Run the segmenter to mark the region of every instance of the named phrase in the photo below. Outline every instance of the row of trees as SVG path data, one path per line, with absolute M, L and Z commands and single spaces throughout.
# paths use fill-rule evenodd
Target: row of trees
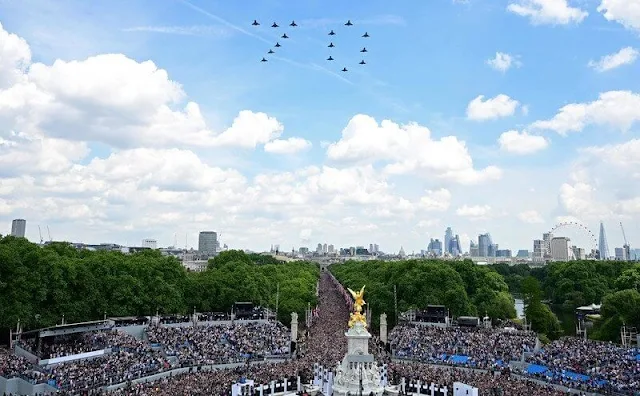
M 546 300 L 555 307 L 573 312 L 577 307 L 592 304 L 602 304 L 600 320 L 596 321 L 592 337 L 603 340 L 620 341 L 620 327 L 624 324 L 640 329 L 640 264 L 631 262 L 586 260 L 586 261 L 555 262 L 539 268 L 531 268 L 526 265 L 509 266 L 504 264 L 494 265 L 490 268 L 503 275 L 512 292 L 524 295 L 526 306 L 534 311 L 527 315 L 535 322 L 537 310 L 542 309 L 535 301 Z M 544 327 L 551 332 L 556 325 L 547 320 Z
M 293 311 L 303 314 L 308 303 L 315 304 L 315 293 L 319 270 L 316 264 L 306 262 L 282 263 L 269 256 L 233 251 L 224 252 L 211 261 L 207 270 L 202 272 L 187 272 L 177 259 L 163 256 L 157 251 L 146 251 L 130 255 L 114 252 L 78 250 L 65 243 L 55 243 L 42 247 L 23 239 L 8 236 L 0 239 L 0 330 L 14 327 L 19 318 L 26 329 L 53 325 L 60 322 L 62 315 L 69 322 L 101 319 L 105 314 L 109 316 L 153 315 L 158 311 L 162 314 L 187 314 L 196 309 L 201 312 L 214 311 L 228 312 L 235 301 L 249 301 L 275 309 L 277 289 L 279 284 L 279 319 L 287 323 Z
M 349 261 L 343 264 L 331 266 L 331 271 L 344 286 L 354 289 L 366 285 L 366 300 L 375 314 L 386 312 L 392 323 L 395 317 L 394 284 L 397 290 L 398 313 L 414 308 L 422 309 L 431 304 L 441 304 L 447 306 L 453 316 L 468 315 L 488 316 L 492 318 L 512 318 L 516 316 L 513 298 L 506 283 L 501 275 L 485 266 L 478 266 L 469 260 L 459 261 L 419 260 L 406 260 L 402 261 Z

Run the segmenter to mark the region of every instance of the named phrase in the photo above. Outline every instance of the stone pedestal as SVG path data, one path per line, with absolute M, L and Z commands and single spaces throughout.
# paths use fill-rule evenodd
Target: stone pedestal
M 363 395 L 369 395 L 372 393 L 377 396 L 381 396 L 384 392 L 384 388 L 381 383 L 381 374 L 380 369 L 374 359 L 373 355 L 368 353 L 368 343 L 371 335 L 367 330 L 363 323 L 358 322 L 345 333 L 348 343 L 348 351 L 341 363 L 336 367 L 336 374 L 333 383 L 332 394 L 336 396 L 357 395 L 361 393 Z

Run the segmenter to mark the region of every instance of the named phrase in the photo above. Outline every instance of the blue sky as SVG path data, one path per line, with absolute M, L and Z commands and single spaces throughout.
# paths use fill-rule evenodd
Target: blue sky
M 449 212 L 427 215 L 438 218 L 438 224 L 410 236 L 402 236 L 403 221 L 389 238 L 382 227 L 375 238 L 391 240 L 388 250 L 397 250 L 402 243 L 417 251 L 429 237 L 441 237 L 448 223 L 470 236 L 487 229 L 511 249 L 530 248 L 529 241 L 558 222 L 557 216 L 574 216 L 596 231 L 600 217 L 611 223 L 612 232 L 621 220 L 628 224 L 627 234 L 640 241 L 640 209 L 583 215 L 566 210 L 558 196 L 561 184 L 582 182 L 593 187 L 601 207 L 618 205 L 626 181 L 608 181 L 602 168 L 579 152 L 579 148 L 630 143 L 639 136 L 636 117 L 626 129 L 607 121 L 587 122 L 580 132 L 563 136 L 551 130 L 529 128 L 535 121 L 552 119 L 566 104 L 594 102 L 606 91 L 640 92 L 639 63 L 635 61 L 600 73 L 587 65 L 627 47 L 638 48 L 639 32 L 632 15 L 625 15 L 622 3 L 614 0 L 565 1 L 567 7 L 589 13 L 583 20 L 540 22 L 508 10 L 509 5 L 517 4 L 541 11 L 546 1 L 488 0 L 403 2 L 279 1 L 114 1 L 101 3 L 66 0 L 53 3 L 39 0 L 0 1 L 0 22 L 5 30 L 25 39 L 31 49 L 32 61 L 51 66 L 56 59 L 81 61 L 98 54 L 117 53 L 139 62 L 150 60 L 183 88 L 185 100 L 197 103 L 211 131 L 226 130 L 241 110 L 266 113 L 284 125 L 282 138 L 299 137 L 313 144 L 304 154 L 280 156 L 258 149 L 250 152 L 232 147 L 223 152 L 199 147 L 189 149 L 210 166 L 233 167 L 250 180 L 263 173 L 290 172 L 312 166 L 343 167 L 342 162 L 328 157 L 326 144 L 340 141 L 342 128 L 357 114 L 365 114 L 379 121 L 387 119 L 399 124 L 414 122 L 430 128 L 433 140 L 452 135 L 465 142 L 476 170 L 495 165 L 504 171 L 501 179 L 485 186 L 465 187 L 434 180 L 427 171 L 383 178 L 396 189 L 411 196 L 444 187 L 454 195 Z M 508 213 L 470 223 L 455 216 L 455 207 L 478 205 L 505 206 L 499 200 L 519 201 L 510 185 L 520 190 L 535 189 L 545 203 L 540 207 L 507 208 Z M 467 107 L 475 97 L 493 98 L 502 94 L 520 102 L 513 114 L 480 121 L 468 118 Z M 501 134 L 510 130 L 526 131 L 547 138 L 547 148 L 526 155 L 504 152 L 497 141 Z M 87 167 L 95 157 L 106 159 L 119 149 L 99 139 L 86 139 L 91 152 L 74 162 Z M 274 237 L 273 243 L 314 244 L 330 236 L 314 228 L 312 242 L 299 236 L 299 229 Z M 512 55 L 514 64 L 508 71 L 498 71 L 487 64 L 499 52 Z M 533 210 L 542 215 L 543 223 L 522 224 L 512 220 L 519 213 Z M 130 234 L 133 240 L 154 231 L 159 240 L 173 234 L 168 226 Z M 588 180 L 570 179 L 583 160 L 593 167 Z M 274 58 L 265 54 L 276 40 L 282 44 Z M 382 172 L 381 162 L 372 157 L 363 161 Z M 609 20 L 596 8 L 606 4 L 613 16 Z M 370 244 L 345 236 L 344 244 Z M 638 198 L 637 191 L 627 191 L 625 199 Z M 294 19 L 300 26 L 293 28 L 286 26 Z M 369 52 L 363 55 L 357 51 L 365 45 Z M 256 28 L 250 24 L 255 18 L 262 24 Z M 275 21 L 282 26 L 276 30 L 269 26 Z M 235 229 L 229 233 L 243 242 Z M 337 46 L 333 49 L 326 48 L 330 40 Z M 342 25 L 349 18 L 355 26 Z M 291 39 L 278 38 L 285 31 Z M 337 61 L 325 61 L 330 53 Z M 486 196 L 497 191 L 500 198 Z M 326 35 L 333 28 L 337 36 Z M 265 55 L 270 62 L 258 62 Z M 360 37 L 366 30 L 371 38 Z M 367 65 L 357 65 L 364 57 Z M 350 72 L 339 72 L 345 65 Z M 255 244 L 267 245 L 267 239 Z

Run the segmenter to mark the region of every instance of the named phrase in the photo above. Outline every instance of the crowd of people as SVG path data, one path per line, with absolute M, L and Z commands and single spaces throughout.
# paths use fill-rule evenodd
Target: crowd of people
M 389 334 L 389 342 L 397 357 L 432 363 L 440 363 L 448 361 L 453 354 L 468 357 L 464 362 L 465 365 L 478 368 L 493 368 L 502 366 L 512 361 L 521 360 L 524 352 L 532 352 L 536 344 L 536 335 L 532 332 L 514 329 L 497 329 L 454 327 L 439 327 L 420 324 L 397 325 Z
M 247 358 L 282 356 L 289 354 L 290 344 L 289 330 L 278 322 L 244 322 L 240 321 L 232 324 L 224 324 L 208 326 L 169 327 L 161 326 L 147 328 L 147 334 L 150 342 L 162 345 L 166 354 L 170 356 L 176 356 L 183 366 L 209 365 L 243 361 Z
M 163 325 L 146 328 L 146 340 L 140 340 L 119 331 L 87 334 L 42 349 L 48 356 L 58 356 L 108 346 L 112 352 L 90 360 L 73 361 L 46 368 L 35 365 L 6 351 L 0 351 L 0 375 L 7 377 L 18 376 L 33 382 L 45 381 L 56 386 L 62 394 L 103 394 L 105 386 L 125 382 L 124 386 L 110 393 L 117 396 L 194 395 L 231 395 L 231 386 L 242 378 L 253 379 L 255 384 L 265 384 L 290 378 L 294 384 L 299 376 L 304 384 L 313 379 L 313 366 L 317 363 L 327 368 L 333 368 L 342 360 L 347 350 L 345 333 L 349 316 L 349 310 L 342 287 L 330 274 L 323 272 L 319 283 L 318 304 L 309 328 L 302 327 L 294 355 L 289 354 L 289 331 L 277 322 L 236 321 L 232 324 L 219 323 L 215 325 L 172 327 Z M 389 333 L 389 341 L 393 354 L 374 336 L 369 347 L 379 364 L 387 363 L 390 383 L 399 383 L 402 377 L 406 383 L 417 380 L 451 388 L 454 382 L 462 382 L 480 389 L 481 394 L 543 396 L 553 396 L 565 394 L 552 386 L 514 374 L 502 364 L 527 357 L 527 362 L 546 366 L 551 370 L 536 378 L 580 389 L 603 388 L 602 383 L 571 382 L 564 375 L 568 369 L 607 381 L 608 389 L 630 394 L 639 388 L 640 366 L 633 351 L 610 344 L 584 341 L 573 338 L 562 339 L 538 349 L 534 333 L 506 326 L 495 329 L 450 327 L 444 328 L 402 323 Z M 174 372 L 160 379 L 135 384 L 132 380 L 179 367 L 186 368 L 186 372 L 178 374 Z M 468 357 L 459 367 L 443 366 L 452 355 Z M 270 364 L 259 359 L 266 356 L 280 356 L 280 361 Z M 237 363 L 234 367 L 211 369 L 210 364 Z M 394 355 L 411 361 L 391 360 Z
M 585 384 L 594 389 L 609 389 L 619 392 L 628 392 L 640 389 L 640 350 L 633 348 L 625 348 L 612 343 L 600 342 L 572 337 L 564 337 L 545 346 L 535 353 L 527 358 L 528 362 L 547 367 L 548 371 L 538 376 L 552 382 L 560 383 L 567 386 L 578 387 Z M 580 379 L 575 376 L 566 375 L 567 371 L 587 376 L 588 379 Z

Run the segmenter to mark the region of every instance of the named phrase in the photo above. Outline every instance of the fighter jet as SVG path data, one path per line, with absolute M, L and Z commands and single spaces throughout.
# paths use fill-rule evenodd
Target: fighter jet
M 330 35 L 335 35 L 336 33 L 332 30 L 327 34 Z
M 256 21 L 258 20 L 254 20 L 252 24 L 254 26 L 258 26 L 261 24 Z
M 362 53 L 364 53 L 368 52 L 366 48 L 367 47 L 363 47 L 363 49 L 359 51 Z
M 268 60 L 263 57 L 261 61 L 262 62 L 268 62 L 266 61 Z
M 371 36 L 368 35 L 368 32 L 364 32 L 366 33 L 361 37 L 367 38 Z
M 367 63 L 363 60 L 360 62 L 359 63 L 360 65 L 364 65 Z
M 268 52 L 268 54 L 272 54 L 275 53 L 271 48 Z
M 290 25 L 288 26 L 294 27 L 299 26 L 294 22 L 296 21 L 292 21 Z
M 332 61 L 335 59 L 331 57 L 333 56 L 329 56 L 327 59 L 327 61 Z
M 282 35 L 281 38 L 286 39 L 290 38 L 286 35 L 286 33 Z
M 345 66 L 342 70 L 342 72 L 347 72 L 348 71 L 346 67 Z
M 335 47 L 333 43 L 332 42 L 327 46 L 330 48 L 331 48 Z
M 280 47 L 282 46 L 278 43 L 280 42 L 278 42 L 273 46 L 277 48 Z
M 345 26 L 352 26 L 353 25 L 349 19 L 345 24 Z
M 274 28 L 278 28 L 279 26 L 275 21 L 271 27 Z

